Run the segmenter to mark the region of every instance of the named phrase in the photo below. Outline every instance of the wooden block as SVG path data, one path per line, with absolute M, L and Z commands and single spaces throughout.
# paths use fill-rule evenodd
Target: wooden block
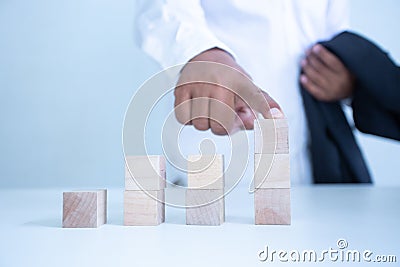
M 223 155 L 190 155 L 188 158 L 188 187 L 194 189 L 224 189 L 224 160 Z
M 161 171 L 160 176 L 146 177 L 136 177 L 130 176 L 129 170 L 125 167 L 125 190 L 161 190 L 165 188 L 166 186 L 166 172 L 165 170 Z
M 153 226 L 158 225 L 165 221 L 165 199 L 164 190 L 156 190 L 147 192 L 139 191 L 124 191 L 124 225 L 129 226 Z
M 157 155 L 155 156 L 126 156 L 125 173 L 125 190 L 141 190 L 142 187 L 145 190 L 160 190 L 165 188 L 166 184 L 165 157 Z
M 64 228 L 95 228 L 100 226 L 106 223 L 107 217 L 107 190 L 96 190 L 92 191 L 82 191 L 64 192 L 63 195 L 63 224 L 62 222 Z
M 188 207 L 186 209 L 186 225 L 219 225 L 223 223 L 225 218 L 224 193 L 224 189 L 188 189 L 186 192 L 186 203 Z M 202 205 L 198 207 L 190 207 L 192 206 L 196 206 L 199 205 Z
M 286 119 L 259 119 L 254 122 L 254 130 L 255 154 L 289 154 L 288 129 L 288 125 Z
M 255 154 L 254 163 L 254 188 L 290 188 L 290 154 Z
M 290 189 L 257 189 L 254 194 L 255 194 L 255 225 L 291 225 L 290 196 Z

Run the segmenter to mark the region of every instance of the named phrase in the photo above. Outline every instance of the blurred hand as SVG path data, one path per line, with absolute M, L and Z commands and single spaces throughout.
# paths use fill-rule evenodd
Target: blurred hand
M 354 88 L 355 78 L 347 69 L 344 65 L 336 56 L 318 43 L 306 52 L 306 58 L 302 60 L 301 64 L 303 73 L 300 77 L 300 82 L 306 90 L 318 100 L 328 102 L 341 100 L 351 96 Z
M 182 70 L 179 80 L 175 89 L 175 114 L 178 121 L 183 124 L 191 124 L 198 130 L 206 130 L 211 129 L 214 134 L 221 135 L 230 134 L 242 129 L 253 129 L 255 117 L 257 113 L 261 113 L 265 117 L 283 117 L 279 105 L 267 94 L 261 90 L 250 80 L 249 76 L 236 62 L 230 54 L 218 48 L 214 48 L 206 51 L 193 58 Z

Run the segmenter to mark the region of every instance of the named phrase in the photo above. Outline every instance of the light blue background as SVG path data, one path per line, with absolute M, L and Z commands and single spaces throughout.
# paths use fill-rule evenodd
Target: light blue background
M 0 187 L 81 186 L 103 187 L 123 186 L 122 126 L 125 109 L 137 87 L 158 70 L 157 65 L 141 52 L 134 43 L 134 1 L 76 0 L 0 0 Z M 378 42 L 389 51 L 396 61 L 400 62 L 400 1 L 394 0 L 351 0 L 352 13 L 351 20 L 353 27 Z M 378 185 L 400 184 L 398 169 L 400 150 L 400 144 L 379 138 L 359 135 L 360 141 Z

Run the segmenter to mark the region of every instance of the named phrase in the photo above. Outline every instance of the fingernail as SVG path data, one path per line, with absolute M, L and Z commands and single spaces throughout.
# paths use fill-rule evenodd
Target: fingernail
M 282 112 L 277 108 L 272 108 L 270 111 L 272 118 L 278 119 L 276 118 L 283 118 L 284 116 Z
M 301 75 L 300 77 L 300 81 L 303 83 L 307 83 L 307 77 L 305 75 Z
M 306 66 L 307 62 L 304 58 L 301 62 L 301 66 L 303 67 Z
M 313 48 L 313 52 L 317 53 L 318 54 L 321 50 L 321 49 L 320 45 L 315 45 Z

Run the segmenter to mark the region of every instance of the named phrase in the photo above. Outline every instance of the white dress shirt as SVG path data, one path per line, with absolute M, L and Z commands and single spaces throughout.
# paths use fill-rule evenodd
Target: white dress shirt
M 248 72 L 256 84 L 271 95 L 281 106 L 289 121 L 290 132 L 291 174 L 292 184 L 306 184 L 312 182 L 312 177 L 310 159 L 308 148 L 309 138 L 306 119 L 298 82 L 300 67 L 299 63 L 306 49 L 318 41 L 329 39 L 335 34 L 346 29 L 348 25 L 348 7 L 347 0 L 162 0 L 148 0 L 143 2 L 142 6 L 138 9 L 139 13 L 137 24 L 142 49 L 156 60 L 164 68 L 186 62 L 201 52 L 214 47 L 218 47 L 227 51 L 233 55 L 238 63 Z M 194 129 L 188 131 L 188 136 L 203 136 L 204 133 L 196 133 Z

